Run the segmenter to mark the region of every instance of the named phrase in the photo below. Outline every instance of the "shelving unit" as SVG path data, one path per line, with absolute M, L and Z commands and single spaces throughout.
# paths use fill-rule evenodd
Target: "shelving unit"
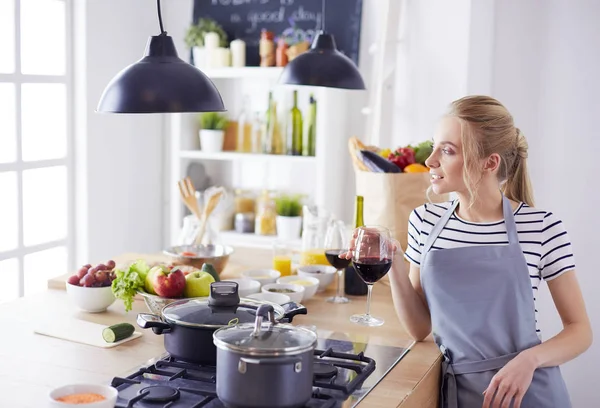
M 282 72 L 282 68 L 244 67 L 202 71 L 212 79 L 222 96 L 231 120 L 237 120 L 244 95 L 250 96 L 253 110 L 262 113 L 266 112 L 268 93 L 271 89 L 277 102 L 279 118 L 289 110 L 292 90 L 297 89 L 299 94 L 299 104 L 304 117 L 309 94 L 313 95 L 317 102 L 316 156 L 312 157 L 242 153 L 226 151 L 214 153 L 203 152 L 199 148 L 197 114 L 172 114 L 169 120 L 168 136 L 171 161 L 169 180 L 169 241 L 174 242 L 179 234 L 185 209 L 179 196 L 177 181 L 185 177 L 190 163 L 202 163 L 213 184 L 223 186 L 229 189 L 239 188 L 256 190 L 273 189 L 306 194 L 310 202 L 325 208 L 338 218 L 350 220 L 352 216 L 354 188 L 352 168 L 347 146 L 347 139 L 356 134 L 348 118 L 360 115 L 360 107 L 364 100 L 364 94 L 354 91 L 308 87 L 277 86 L 277 81 Z M 225 244 L 270 248 L 276 237 L 268 237 L 251 234 L 239 234 L 233 231 L 221 231 L 220 238 Z

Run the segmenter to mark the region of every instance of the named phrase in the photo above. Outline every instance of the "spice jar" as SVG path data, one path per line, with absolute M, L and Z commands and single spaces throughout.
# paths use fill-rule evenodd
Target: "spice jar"
M 286 66 L 288 62 L 288 58 L 287 54 L 288 46 L 284 39 L 280 39 L 278 43 L 277 49 L 276 52 L 276 66 L 278 67 L 282 67 Z
M 273 32 L 268 31 L 264 28 L 261 32 L 261 36 L 259 44 L 259 54 L 261 59 L 260 64 L 261 67 L 268 67 L 275 66 L 275 53 L 274 36 Z
M 255 233 L 261 235 L 276 235 L 276 213 L 274 197 L 268 190 L 264 190 L 260 198 L 257 202 L 257 212 L 255 226 Z
M 235 231 L 239 233 L 250 233 L 254 232 L 255 228 L 255 214 L 252 212 L 245 213 L 236 213 L 235 218 Z
M 246 190 L 236 189 L 235 192 L 235 200 L 234 198 L 235 207 L 234 211 L 236 214 L 241 213 L 255 213 L 255 207 L 256 201 L 254 195 L 251 191 Z

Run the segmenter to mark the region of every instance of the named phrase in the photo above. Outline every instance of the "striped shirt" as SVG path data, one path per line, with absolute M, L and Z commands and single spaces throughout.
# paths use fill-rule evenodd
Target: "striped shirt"
M 539 337 L 541 338 L 538 322 L 538 289 L 542 279 L 546 281 L 554 279 L 564 273 L 575 268 L 575 263 L 570 241 L 562 221 L 552 213 L 531 207 L 521 202 L 514 214 L 520 244 L 528 266 L 534 300 L 537 331 Z M 508 245 L 508 239 L 504 221 L 489 223 L 479 223 L 469 222 L 459 218 L 455 211 L 432 246 L 431 250 L 447 249 L 467 246 L 488 245 Z M 408 243 L 404 257 L 414 265 L 420 266 L 421 255 L 425 242 L 433 227 L 453 202 L 428 203 L 415 209 L 409 217 L 408 236 Z

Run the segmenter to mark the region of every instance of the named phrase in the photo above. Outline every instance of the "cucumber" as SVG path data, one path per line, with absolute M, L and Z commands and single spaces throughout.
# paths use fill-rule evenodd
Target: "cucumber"
M 217 272 L 213 265 L 209 263 L 204 263 L 201 269 L 201 271 L 206 272 L 213 276 L 213 277 L 215 280 L 215 282 L 219 282 L 220 280 L 219 274 Z
M 120 323 L 104 328 L 102 334 L 103 339 L 108 343 L 113 343 L 125 339 L 129 337 L 134 333 L 135 329 L 133 325 L 128 323 Z

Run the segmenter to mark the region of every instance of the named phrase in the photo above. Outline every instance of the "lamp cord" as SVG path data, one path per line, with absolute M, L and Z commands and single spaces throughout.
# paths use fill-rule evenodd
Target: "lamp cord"
M 162 35 L 166 35 L 166 32 L 164 31 L 161 12 L 160 0 L 157 0 L 157 7 L 159 24 L 160 30 L 160 34 Z
M 321 31 L 324 32 L 325 32 L 325 6 L 326 0 L 323 0 L 322 3 L 322 24 Z

